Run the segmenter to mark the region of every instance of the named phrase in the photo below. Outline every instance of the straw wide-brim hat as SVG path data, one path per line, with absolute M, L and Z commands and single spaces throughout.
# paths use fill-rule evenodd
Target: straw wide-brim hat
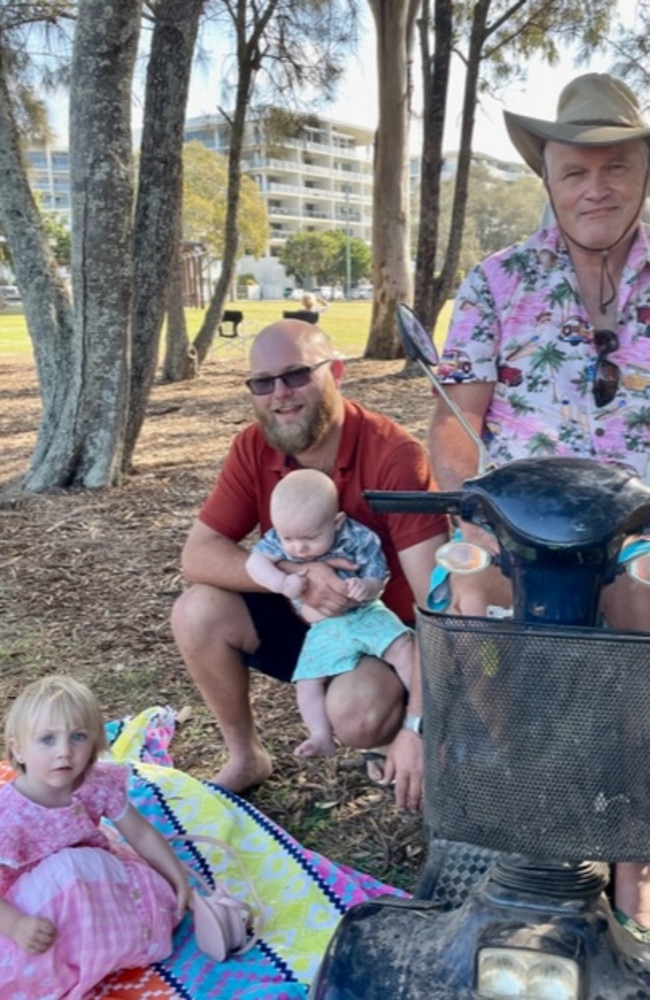
M 548 140 L 579 146 L 607 146 L 650 137 L 650 125 L 644 120 L 636 95 L 624 82 L 607 74 L 588 73 L 578 77 L 568 84 L 560 94 L 556 121 L 547 121 L 504 112 L 505 123 L 512 142 L 527 164 L 541 177 L 543 170 L 543 148 Z

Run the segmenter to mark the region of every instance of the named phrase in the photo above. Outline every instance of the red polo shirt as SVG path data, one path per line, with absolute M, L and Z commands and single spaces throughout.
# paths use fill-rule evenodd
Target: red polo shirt
M 445 516 L 410 514 L 379 514 L 372 511 L 363 497 L 363 490 L 435 490 L 426 454 L 421 445 L 402 428 L 386 417 L 365 409 L 356 403 L 344 399 L 345 414 L 342 433 L 332 477 L 338 489 L 341 509 L 349 516 L 366 525 L 379 535 L 389 566 L 391 577 L 383 596 L 385 603 L 405 621 L 413 621 L 413 598 L 396 553 L 448 530 Z M 213 489 L 199 511 L 198 518 L 211 529 L 239 542 L 258 526 L 262 534 L 270 528 L 269 503 L 270 494 L 279 479 L 298 466 L 294 459 L 272 448 L 267 442 L 258 423 L 248 426 L 235 438 Z

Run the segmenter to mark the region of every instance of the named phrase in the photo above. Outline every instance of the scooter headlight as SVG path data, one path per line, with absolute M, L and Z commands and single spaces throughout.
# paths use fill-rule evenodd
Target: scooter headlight
M 479 951 L 477 993 L 482 997 L 492 1000 L 507 1000 L 518 997 L 527 1000 L 577 1000 L 579 993 L 579 971 L 577 963 L 573 960 L 522 949 L 494 948 L 484 948 Z
M 469 575 L 484 570 L 492 561 L 492 555 L 481 547 L 472 543 L 461 541 L 451 541 L 441 546 L 436 553 L 436 562 L 449 572 Z

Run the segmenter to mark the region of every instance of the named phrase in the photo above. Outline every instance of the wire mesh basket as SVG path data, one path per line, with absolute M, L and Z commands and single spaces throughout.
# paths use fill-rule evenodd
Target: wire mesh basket
M 435 615 L 418 609 L 417 626 L 422 665 L 425 730 L 425 820 L 433 836 L 461 841 L 511 853 L 566 860 L 646 860 L 650 854 L 650 635 L 586 628 L 531 625 L 510 621 Z

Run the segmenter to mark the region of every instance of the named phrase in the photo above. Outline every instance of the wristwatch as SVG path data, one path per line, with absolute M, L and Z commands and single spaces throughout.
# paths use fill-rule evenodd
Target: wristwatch
M 423 721 L 422 716 L 409 714 L 407 713 L 404 718 L 402 725 L 402 728 L 413 732 L 422 737 L 423 733 Z

